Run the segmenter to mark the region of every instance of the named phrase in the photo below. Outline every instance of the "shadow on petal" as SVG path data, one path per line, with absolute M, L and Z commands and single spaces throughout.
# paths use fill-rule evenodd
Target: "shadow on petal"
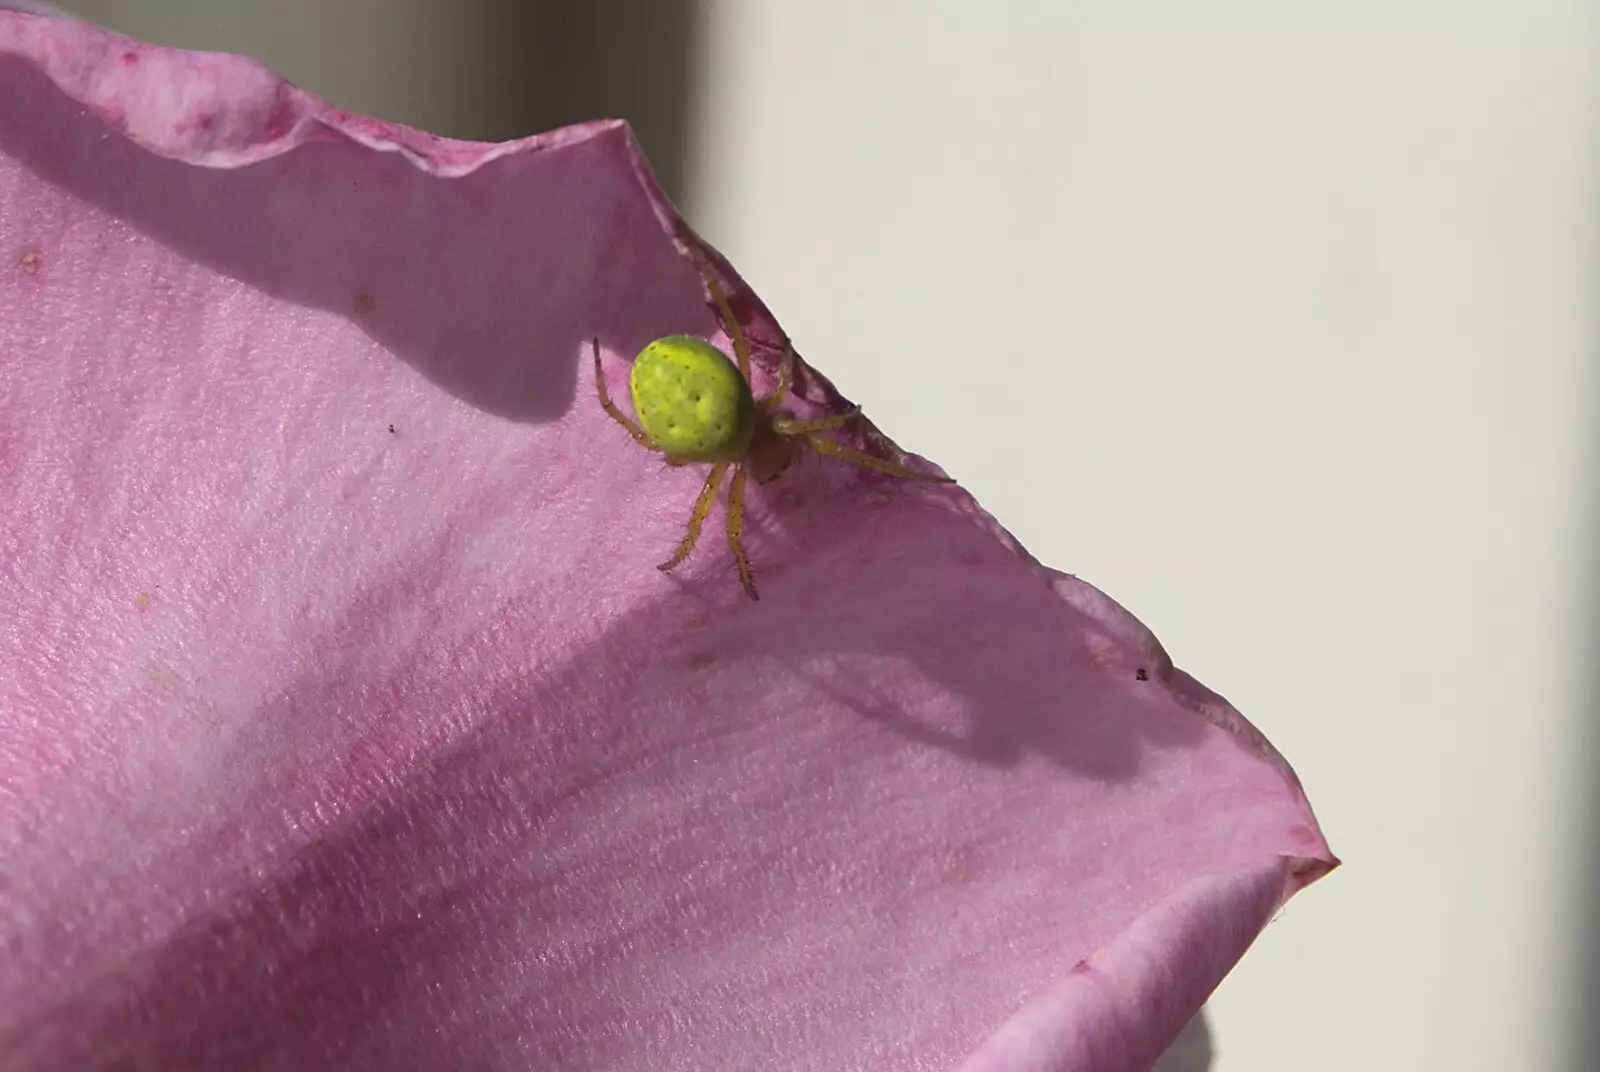
M 37 70 L 15 58 L 0 59 L 0 92 L 18 103 L 0 112 L 0 149 L 75 198 L 81 198 L 200 264 L 283 300 L 345 316 L 384 347 L 452 394 L 486 411 L 524 422 L 551 421 L 574 403 L 577 358 L 594 335 L 613 351 L 630 354 L 661 334 L 712 330 L 695 270 L 672 244 L 636 175 L 625 127 L 599 127 L 581 143 L 504 155 L 459 178 L 431 175 L 397 152 L 381 153 L 331 134 L 245 168 L 207 168 L 158 156 L 117 134 Z

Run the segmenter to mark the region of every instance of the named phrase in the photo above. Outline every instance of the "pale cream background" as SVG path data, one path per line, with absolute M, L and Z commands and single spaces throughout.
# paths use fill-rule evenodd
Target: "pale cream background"
M 1042 559 L 1103 586 L 1155 628 L 1179 662 L 1237 703 L 1294 760 L 1347 867 L 1295 901 L 1219 991 L 1209 1010 L 1220 1072 L 1592 1069 L 1599 991 L 1582 963 L 1595 938 L 1592 773 L 1600 392 L 1594 351 L 1598 12 L 1578 1 L 1423 2 L 1023 0 L 700 0 L 685 122 L 657 118 L 663 65 L 631 65 L 605 83 L 628 86 L 651 152 L 682 153 L 668 176 L 692 216 L 762 293 L 805 352 L 901 442 L 944 463 Z M 343 105 L 459 134 L 503 137 L 542 108 L 523 98 L 540 42 L 509 33 L 527 9 L 582 6 L 473 0 L 81 0 L 72 10 L 155 40 L 252 52 Z

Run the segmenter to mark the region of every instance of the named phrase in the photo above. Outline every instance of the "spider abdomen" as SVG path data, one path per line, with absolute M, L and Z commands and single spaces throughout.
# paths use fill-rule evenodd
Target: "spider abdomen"
M 695 462 L 732 461 L 744 457 L 756 423 L 756 409 L 751 390 L 735 364 L 709 342 L 690 336 L 668 336 L 649 343 L 637 356 L 630 372 L 630 393 L 640 426 L 669 458 Z

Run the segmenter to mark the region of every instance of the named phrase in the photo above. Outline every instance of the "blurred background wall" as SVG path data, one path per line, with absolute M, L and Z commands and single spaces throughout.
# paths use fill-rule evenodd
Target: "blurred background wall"
M 1101 585 L 1153 627 L 1179 663 L 1231 698 L 1292 759 L 1346 867 L 1293 903 L 1216 995 L 1209 1012 L 1219 1072 L 1600 1069 L 1600 806 L 1595 656 L 1600 647 L 1600 363 L 1595 356 L 1600 12 L 1582 0 L 1482 0 L 1473 4 L 1111 0 L 871 0 L 61 0 L 73 12 L 149 40 L 251 53 L 343 106 L 461 137 L 499 139 L 602 114 L 630 118 L 673 196 L 770 303 L 804 352 L 900 442 L 945 464 L 1044 561 Z

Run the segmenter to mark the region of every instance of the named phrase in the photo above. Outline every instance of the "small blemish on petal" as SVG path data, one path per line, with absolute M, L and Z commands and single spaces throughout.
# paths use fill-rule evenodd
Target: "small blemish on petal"
M 277 101 L 273 111 L 262 126 L 262 135 L 267 140 L 276 140 L 287 135 L 293 129 L 295 118 L 295 110 L 291 100 L 286 94 Z
M 133 599 L 133 608 L 135 612 L 142 615 L 147 613 L 151 610 L 153 603 L 151 596 L 146 593 L 140 593 Z
M 163 664 L 152 663 L 147 665 L 146 669 L 148 681 L 152 688 L 158 695 L 170 697 L 176 694 L 182 682 L 176 673 Z
M 18 259 L 18 266 L 23 273 L 30 276 L 36 276 L 40 273 L 43 263 L 43 252 L 35 247 L 27 247 L 21 253 Z
M 1327 861 L 1313 858 L 1291 858 L 1289 865 L 1290 875 L 1299 876 L 1320 871 L 1331 870 L 1334 865 L 1330 865 Z
M 121 61 L 124 65 L 131 66 L 137 65 L 140 61 L 140 56 L 136 51 L 130 50 L 125 50 L 121 55 Z
M 127 114 L 123 109 L 107 104 L 102 104 L 95 109 L 96 114 L 106 125 L 119 132 L 126 134 L 129 130 L 129 122 Z
M 375 308 L 377 303 L 375 297 L 368 293 L 364 292 L 358 292 L 354 299 L 354 308 L 357 314 L 366 314 L 372 312 Z

